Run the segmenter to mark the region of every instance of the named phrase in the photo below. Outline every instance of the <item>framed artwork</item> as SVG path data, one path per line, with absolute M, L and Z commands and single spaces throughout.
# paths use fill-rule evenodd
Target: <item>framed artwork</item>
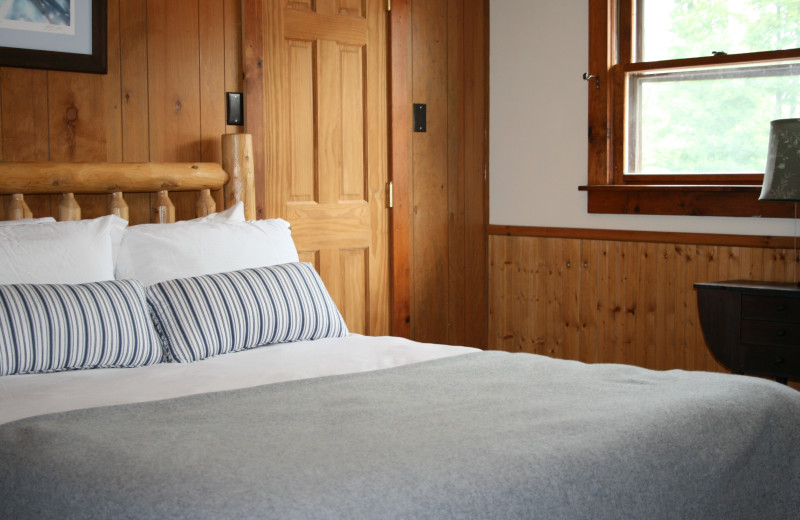
M 107 0 L 0 0 L 0 66 L 5 66 L 106 74 L 107 70 Z

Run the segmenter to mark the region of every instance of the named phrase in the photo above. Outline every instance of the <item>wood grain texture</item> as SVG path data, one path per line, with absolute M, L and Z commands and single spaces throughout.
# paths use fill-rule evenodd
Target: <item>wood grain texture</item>
M 626 363 L 660 370 L 675 369 L 725 371 L 707 350 L 699 322 L 694 282 L 739 279 L 792 282 L 798 258 L 794 248 L 767 248 L 542 237 L 490 236 L 490 263 L 489 348 L 528 352 L 588 362 Z
M 370 332 L 388 334 L 390 330 L 389 301 L 391 290 L 389 263 L 389 206 L 386 188 L 389 177 L 388 159 L 389 155 L 389 87 L 388 54 L 389 42 L 387 5 L 382 1 L 370 2 L 344 0 L 338 5 L 343 13 L 351 16 L 358 12 L 363 13 L 370 28 L 365 59 L 367 85 L 373 86 L 364 91 L 365 106 L 375 113 L 365 118 L 364 127 L 367 136 L 365 165 L 367 172 L 364 184 L 367 200 L 373 219 L 370 226 L 371 244 L 367 257 L 369 264 L 367 283 L 370 300 L 368 323 Z
M 488 225 L 488 235 L 570 238 L 602 240 L 612 240 L 634 242 L 675 243 L 683 243 L 699 245 L 738 246 L 753 247 L 784 248 L 793 247 L 793 237 L 779 236 L 744 235 L 726 235 L 699 233 L 643 231 L 582 228 L 567 228 L 524 226 Z
M 467 308 L 467 300 L 462 295 L 467 286 L 468 275 L 466 267 L 469 261 L 466 257 L 467 201 L 465 196 L 467 192 L 464 180 L 466 159 L 466 141 L 469 131 L 465 124 L 465 114 L 466 88 L 461 88 L 466 68 L 465 57 L 471 55 L 465 47 L 465 0 L 448 0 L 447 5 L 448 34 L 447 43 L 447 82 L 448 86 L 447 107 L 447 198 L 448 252 L 447 273 L 448 295 L 453 295 L 447 301 L 447 333 L 448 343 L 459 345 L 467 343 L 465 312 Z
M 587 94 L 589 106 L 588 119 L 588 184 L 605 184 L 609 182 L 610 166 L 610 148 L 611 140 L 607 123 L 610 119 L 610 111 L 612 95 L 611 69 L 608 48 L 612 43 L 611 33 L 608 21 L 610 19 L 608 11 L 613 5 L 605 0 L 589 0 L 589 41 L 606 42 L 606 45 L 595 45 L 589 47 L 588 65 L 589 69 L 584 72 L 597 77 L 598 84 L 595 80 L 587 81 Z
M 269 19 L 267 10 L 270 5 L 263 0 L 250 0 L 242 3 L 242 30 L 243 34 L 242 65 L 242 85 L 247 97 L 244 107 L 246 132 L 266 140 L 266 121 L 267 107 L 273 98 L 273 92 L 268 91 L 265 76 L 273 70 L 279 70 L 281 65 L 265 61 L 266 40 L 270 36 L 265 33 L 265 26 Z M 260 187 L 266 186 L 266 164 L 269 159 L 266 154 L 266 146 L 254 146 L 255 184 Z M 268 194 L 265 189 L 258 189 L 256 195 L 256 209 L 258 218 L 264 218 L 269 214 L 267 208 L 272 207 L 272 201 L 267 199 Z
M 411 0 L 409 4 L 411 25 L 411 97 L 413 102 L 427 104 L 427 132 L 412 134 L 411 145 L 410 187 L 397 192 L 403 196 L 407 191 L 411 200 L 410 253 L 411 294 L 410 313 L 411 337 L 422 341 L 485 346 L 487 334 L 487 266 L 486 227 L 488 220 L 487 156 L 488 152 L 488 88 L 488 3 L 481 1 L 448 0 L 426 1 Z
M 57 213 L 59 221 L 79 220 L 85 216 L 75 194 L 109 194 L 106 212 L 97 212 L 101 215 L 111 213 L 127 219 L 129 211 L 122 192 L 153 192 L 155 196 L 151 220 L 160 223 L 175 222 L 175 208 L 169 197 L 169 192 L 193 191 L 199 194 L 193 216 L 205 216 L 216 211 L 216 203 L 211 196 L 211 190 L 226 191 L 226 208 L 243 201 L 245 217 L 254 214 L 253 202 L 252 163 L 247 164 L 251 155 L 250 134 L 230 134 L 222 137 L 226 144 L 244 142 L 246 146 L 226 146 L 227 166 L 235 165 L 228 174 L 218 163 L 117 163 L 97 162 L 88 163 L 66 162 L 0 162 L 0 193 L 7 192 L 11 194 L 6 212 L 9 221 L 32 217 L 21 192 L 30 187 L 32 193 L 61 195 Z
M 224 0 L 224 58 L 225 62 L 224 69 L 224 84 L 226 92 L 243 92 L 244 80 L 242 72 L 243 60 L 242 32 L 243 28 L 243 5 L 241 0 Z M 238 133 L 244 131 L 243 126 L 231 125 L 226 128 L 226 133 Z
M 245 13 L 245 68 L 263 66 L 263 83 L 255 104 L 250 97 L 248 113 L 262 121 L 265 129 L 255 147 L 263 147 L 265 185 L 262 189 L 266 215 L 285 218 L 291 223 L 294 240 L 303 258 L 314 257 L 318 271 L 353 333 L 388 334 L 388 214 L 384 191 L 387 178 L 387 50 L 385 5 L 379 0 L 362 1 L 363 12 L 335 0 L 319 0 L 311 4 L 271 0 L 261 2 L 261 28 L 248 21 L 247 6 Z M 262 45 L 264 62 L 253 64 L 249 61 L 260 53 L 251 47 Z
M 147 24 L 148 28 L 148 87 L 150 95 L 149 112 L 151 161 L 187 161 L 202 155 L 201 97 L 199 7 L 197 0 L 175 0 L 168 2 L 157 0 L 148 0 Z M 172 198 L 177 219 L 192 218 L 196 194 L 176 194 Z
M 411 173 L 411 110 L 411 82 L 412 72 L 410 56 L 411 30 L 409 0 L 394 0 L 390 15 L 390 135 L 390 175 L 393 186 L 393 207 L 390 214 L 391 260 L 391 274 L 392 286 L 390 306 L 390 330 L 393 335 L 410 338 L 412 333 L 411 318 L 412 312 L 411 245 L 411 195 L 410 191 Z
M 100 75 L 0 67 L 0 130 L 3 161 L 219 161 L 219 136 L 226 131 L 224 118 L 225 88 L 241 92 L 242 54 L 241 0 L 196 0 L 163 1 L 131 0 L 108 0 L 108 74 Z M 152 202 L 149 194 L 126 193 L 131 223 L 149 222 Z M 56 216 L 60 198 L 43 195 L 25 197 L 35 216 Z M 83 218 L 106 213 L 110 195 L 89 196 L 77 195 Z M 191 218 L 194 214 L 197 194 L 177 196 L 178 218 Z M 0 196 L 0 206 L 4 207 L 9 199 Z
M 220 136 L 228 131 L 226 123 L 226 104 L 218 102 L 225 99 L 226 85 L 225 63 L 226 59 L 225 46 L 225 20 L 224 1 L 215 2 L 199 2 L 198 15 L 198 27 L 203 29 L 198 31 L 199 48 L 200 122 L 201 158 L 204 161 L 221 162 Z
M 49 160 L 49 120 L 47 103 L 43 102 L 48 97 L 48 71 L 12 68 L 0 68 L 0 122 L 3 126 L 2 132 L 3 138 L 2 144 L 4 161 L 37 161 Z M 55 216 L 57 202 L 51 203 L 50 196 L 32 196 L 25 199 L 35 217 Z
M 465 213 L 464 242 L 465 271 L 464 298 L 466 303 L 464 312 L 465 334 L 465 344 L 478 347 L 485 346 L 488 333 L 486 317 L 488 306 L 488 244 L 486 230 L 489 220 L 489 27 L 489 1 L 465 1 L 464 25 L 461 36 L 465 50 L 463 83 L 465 91 L 464 116 L 464 176 L 465 192 L 464 199 Z
M 116 163 L 94 162 L 2 162 L 0 166 L 0 176 L 3 180 L 0 193 L 19 193 L 32 194 L 61 193 L 69 190 L 78 193 L 112 193 L 118 191 L 142 192 L 164 190 L 179 191 L 198 190 L 208 188 L 219 189 L 226 181 L 228 176 L 218 163 Z
M 142 36 L 147 34 L 147 0 L 120 0 L 120 17 L 119 22 L 120 44 L 120 71 L 123 138 L 123 161 L 144 162 L 150 160 L 149 141 L 149 101 L 147 67 L 147 38 Z M 129 205 L 130 222 L 135 224 L 149 222 L 151 201 L 150 194 L 131 193 L 125 196 Z
M 251 134 L 226 134 L 222 136 L 222 168 L 231 175 L 231 180 L 224 188 L 224 207 L 228 208 L 240 200 L 244 201 L 245 207 L 245 219 L 250 220 L 256 220 L 256 209 L 255 180 L 253 158 L 253 143 Z
M 448 271 L 449 250 L 448 243 L 448 91 L 448 40 L 440 36 L 448 34 L 448 7 L 446 1 L 411 0 L 412 24 L 412 50 L 411 59 L 414 66 L 412 81 L 412 98 L 415 103 L 424 103 L 427 108 L 427 131 L 412 133 L 412 161 L 413 167 L 412 186 L 413 208 L 412 247 L 413 305 L 414 313 L 412 317 L 413 339 L 424 342 L 447 343 L 448 310 L 450 298 L 454 296 L 449 294 Z

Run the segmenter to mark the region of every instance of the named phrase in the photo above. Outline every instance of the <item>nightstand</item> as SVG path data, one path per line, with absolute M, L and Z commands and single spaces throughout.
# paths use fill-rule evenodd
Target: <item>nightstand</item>
M 745 373 L 773 377 L 784 384 L 789 379 L 800 379 L 800 287 L 793 283 L 760 282 L 740 280 L 693 284 L 697 291 L 699 317 L 706 343 L 718 361 L 733 372 L 740 374 Z

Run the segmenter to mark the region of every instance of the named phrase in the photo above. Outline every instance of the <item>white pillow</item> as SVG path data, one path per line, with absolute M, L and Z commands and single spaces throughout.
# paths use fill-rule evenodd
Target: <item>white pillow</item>
M 28 218 L 17 220 L 0 221 L 0 227 L 13 226 L 24 224 L 30 224 L 51 223 L 57 221 L 52 217 L 42 217 L 40 218 Z
M 223 220 L 185 221 L 169 224 L 131 226 L 125 230 L 115 271 L 116 279 L 137 279 L 148 285 L 172 279 L 198 276 L 300 261 L 291 234 L 288 222 L 281 219 L 256 221 L 236 222 Z
M 76 284 L 110 280 L 114 279 L 115 258 L 127 221 L 112 215 L 95 219 L 67 222 L 47 222 L 30 225 L 2 226 L 0 232 L 0 284 Z
M 245 221 L 244 206 L 243 202 L 239 201 L 229 208 L 206 216 L 193 219 L 193 221 L 225 220 L 230 221 L 243 222 Z

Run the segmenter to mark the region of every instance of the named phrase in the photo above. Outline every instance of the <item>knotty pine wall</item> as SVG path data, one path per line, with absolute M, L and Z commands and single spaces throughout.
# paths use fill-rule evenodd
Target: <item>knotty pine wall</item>
M 700 327 L 693 283 L 741 278 L 754 280 L 793 281 L 797 255 L 792 247 L 752 247 L 685 243 L 526 236 L 507 236 L 496 234 L 489 238 L 489 346 L 493 349 L 534 353 L 587 362 L 626 363 L 654 369 L 673 369 L 726 371 L 707 350 Z
M 242 63 L 241 0 L 108 0 L 108 74 L 102 75 L 2 67 L 0 75 L 0 161 L 220 161 L 220 134 L 242 132 L 242 127 L 228 127 L 225 123 L 225 91 L 242 91 Z M 150 218 L 149 195 L 127 194 L 132 223 L 148 222 Z M 106 214 L 106 195 L 78 196 L 84 219 Z M 58 203 L 54 197 L 25 197 L 35 216 L 55 215 Z M 196 194 L 171 194 L 178 219 L 193 217 Z M 5 198 L 0 197 L 0 211 L 5 212 Z

